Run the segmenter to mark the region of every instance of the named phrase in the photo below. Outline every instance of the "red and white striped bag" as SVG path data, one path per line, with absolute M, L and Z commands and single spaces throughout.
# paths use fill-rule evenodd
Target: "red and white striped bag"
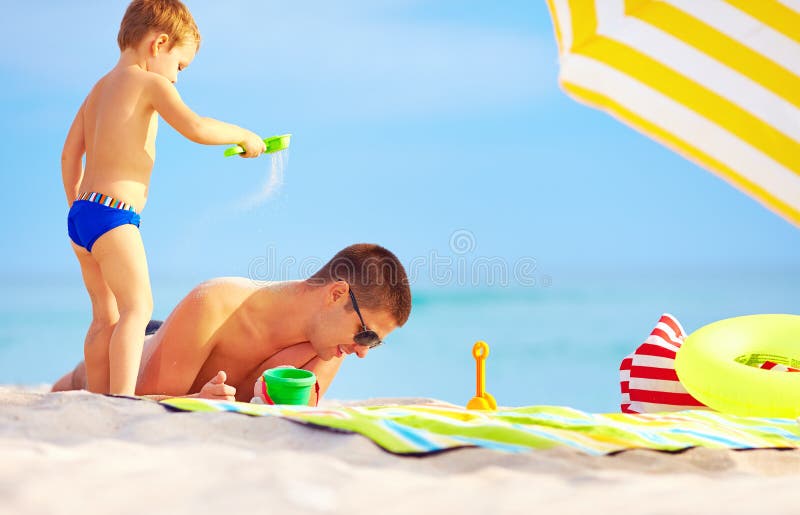
M 624 359 L 620 367 L 620 376 L 622 395 L 621 411 L 627 413 L 645 413 L 665 411 L 676 411 L 690 409 L 704 409 L 705 405 L 690 395 L 680 382 L 674 368 L 674 359 L 686 336 L 681 324 L 671 314 L 663 314 L 647 339 L 630 355 Z
M 648 338 L 631 354 L 624 358 L 620 366 L 620 383 L 622 396 L 621 409 L 622 413 L 646 413 L 692 409 L 710 409 L 689 394 L 680 382 L 674 368 L 675 357 L 686 336 L 681 324 L 671 314 L 663 314 Z M 766 360 L 759 368 L 777 371 L 800 372 L 800 370 Z

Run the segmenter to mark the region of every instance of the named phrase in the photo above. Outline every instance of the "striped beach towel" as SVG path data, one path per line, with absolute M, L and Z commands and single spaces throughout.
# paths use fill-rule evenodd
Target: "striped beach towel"
M 255 416 L 277 416 L 310 426 L 360 434 L 370 439 L 387 452 L 406 455 L 423 455 L 463 447 L 480 447 L 509 452 L 517 452 L 564 447 L 593 455 L 601 455 L 637 448 L 672 451 L 695 447 L 738 449 L 771 448 L 800 448 L 800 426 L 794 420 L 740 417 L 708 411 L 691 411 L 653 415 L 593 414 L 558 406 L 537 406 L 500 409 L 496 411 L 476 411 L 445 403 L 322 408 L 303 406 L 267 405 L 188 398 L 173 398 L 160 403 L 174 411 L 230 412 Z M 254 438 L 269 438 L 269 433 L 258 434 L 259 426 L 255 425 L 252 430 Z
M 675 358 L 686 336 L 682 326 L 674 316 L 666 313 L 661 316 L 656 326 L 646 340 L 634 352 L 623 359 L 620 365 L 621 411 L 625 413 L 650 413 L 676 411 L 691 409 L 709 409 L 689 393 L 680 382 L 674 367 Z M 766 361 L 757 365 L 761 368 L 775 371 L 796 372 L 800 370 L 770 361 Z

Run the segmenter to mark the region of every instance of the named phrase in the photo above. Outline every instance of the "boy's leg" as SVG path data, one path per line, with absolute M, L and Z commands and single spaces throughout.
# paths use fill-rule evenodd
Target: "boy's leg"
M 119 313 L 119 320 L 110 339 L 109 352 L 110 375 L 109 394 L 134 395 L 140 366 L 146 326 L 151 317 L 153 304 L 145 251 L 139 230 L 135 225 L 127 224 L 114 228 L 97 239 L 92 248 L 92 254 L 99 264 L 103 276 L 116 300 Z
M 109 386 L 109 357 L 108 350 L 111 337 L 119 318 L 119 314 L 116 301 L 112 292 L 104 279 L 99 266 L 94 257 L 89 252 L 73 243 L 73 249 L 79 261 L 84 282 L 92 304 L 92 321 L 86 335 L 84 343 L 84 355 L 86 366 L 86 387 L 89 391 L 97 393 L 107 393 Z
M 64 375 L 52 385 L 51 392 L 56 392 L 87 389 L 87 383 L 85 362 L 81 361 L 74 369 Z M 145 335 L 145 345 L 150 337 L 151 338 L 155 331 L 153 331 L 149 334 Z M 159 324 L 159 321 L 151 321 L 155 324 Z M 106 364 L 106 372 L 107 370 L 107 362 Z

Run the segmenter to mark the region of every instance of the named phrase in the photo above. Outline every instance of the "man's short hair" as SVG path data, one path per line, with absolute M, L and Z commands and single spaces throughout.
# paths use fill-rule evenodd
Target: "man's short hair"
M 195 41 L 198 49 L 200 44 L 200 35 L 199 30 L 188 8 L 179 0 L 134 0 L 129 5 L 123 17 L 117 39 L 118 44 L 121 51 L 139 44 L 142 40 L 151 30 L 163 32 L 169 36 L 169 49 L 190 39 Z
M 358 301 L 360 307 L 389 313 L 394 319 L 398 326 L 404 325 L 410 314 L 412 298 L 409 283 L 405 269 L 396 256 L 385 248 L 375 244 L 366 244 L 362 243 L 349 246 L 339 252 L 308 280 L 313 284 L 325 284 L 339 280 L 347 281 Z

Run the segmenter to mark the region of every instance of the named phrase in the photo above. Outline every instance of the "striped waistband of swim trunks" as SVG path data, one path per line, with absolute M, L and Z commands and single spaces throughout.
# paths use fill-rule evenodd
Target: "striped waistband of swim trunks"
M 120 200 L 115 199 L 107 195 L 95 192 L 84 192 L 79 195 L 76 200 L 83 200 L 100 203 L 108 207 L 130 211 L 136 213 L 135 208 L 131 205 Z

